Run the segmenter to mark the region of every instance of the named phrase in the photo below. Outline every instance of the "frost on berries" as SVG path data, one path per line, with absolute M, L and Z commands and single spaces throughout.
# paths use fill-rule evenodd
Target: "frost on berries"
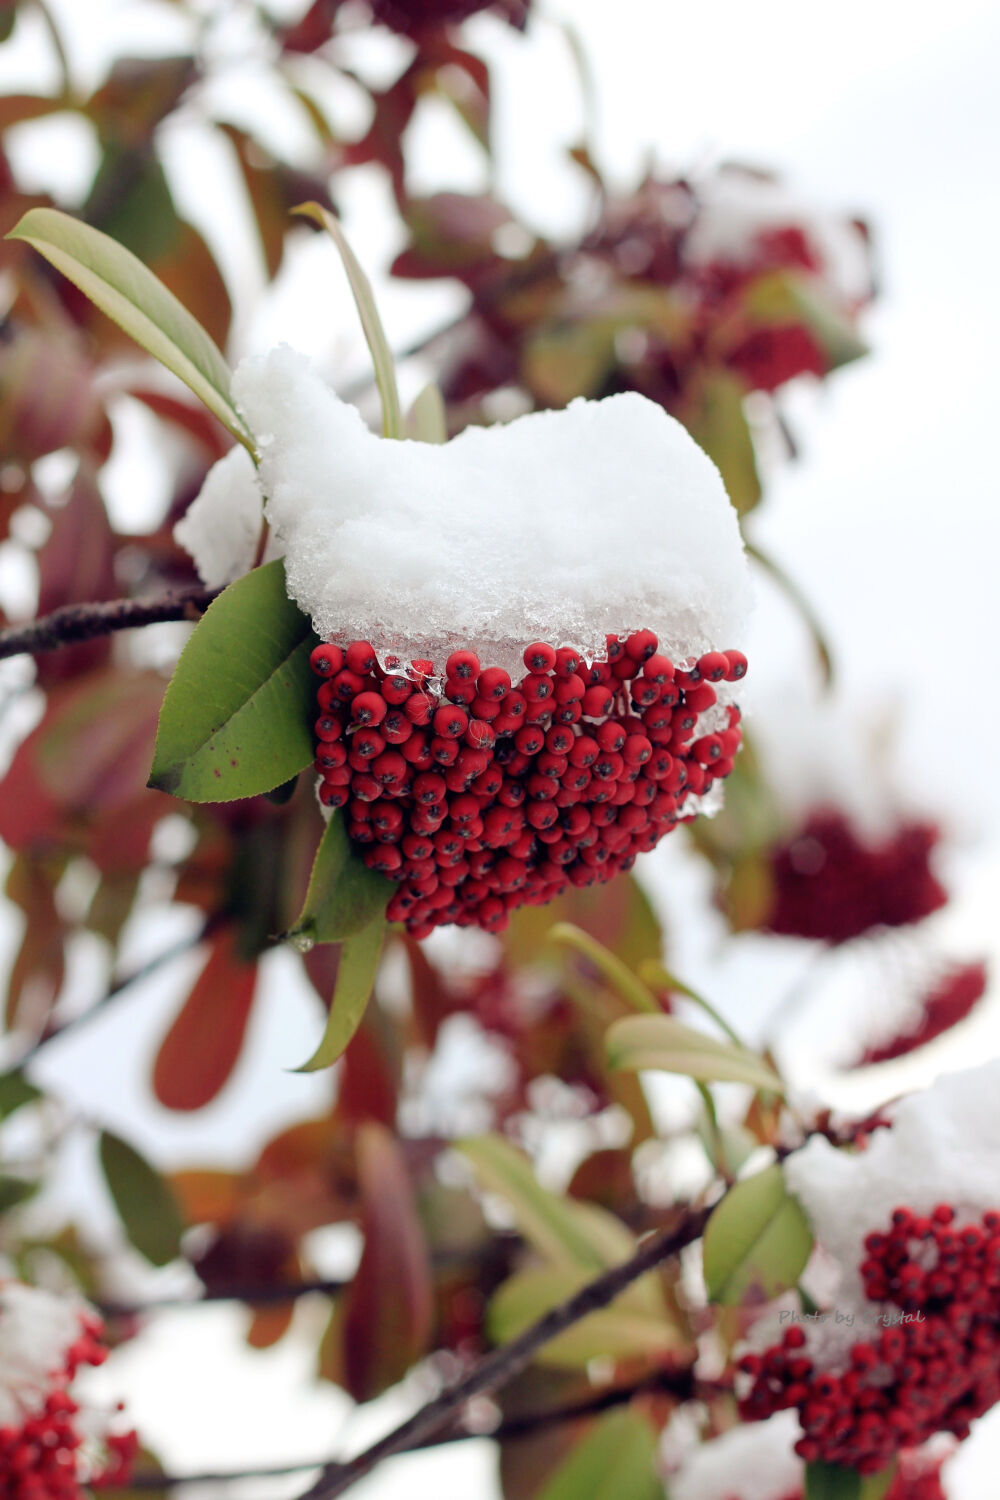
M 743 1357 L 741 1368 L 750 1381 L 740 1406 L 745 1419 L 763 1419 L 782 1409 L 795 1409 L 803 1431 L 795 1450 L 807 1460 L 820 1459 L 871 1474 L 886 1467 L 900 1448 L 920 1445 L 939 1432 L 965 1438 L 971 1422 L 1000 1400 L 1000 1116 L 996 1108 L 1000 1062 L 943 1078 L 924 1094 L 908 1097 L 896 1107 L 890 1127 L 876 1130 L 862 1150 L 849 1154 L 816 1137 L 784 1164 L 789 1187 L 805 1208 L 818 1242 L 836 1266 L 836 1283 L 828 1293 L 829 1316 L 788 1324 L 769 1345 Z
M 0 1495 L 5 1500 L 79 1500 L 83 1486 L 125 1482 L 138 1446 L 135 1432 L 113 1430 L 115 1415 L 88 1404 L 73 1387 L 82 1367 L 100 1365 L 106 1357 L 100 1320 L 82 1303 L 13 1281 L 0 1282 Z

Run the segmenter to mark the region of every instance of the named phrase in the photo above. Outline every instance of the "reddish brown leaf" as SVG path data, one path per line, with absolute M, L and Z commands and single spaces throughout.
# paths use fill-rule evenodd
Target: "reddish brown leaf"
M 344 1119 L 355 1123 L 370 1119 L 391 1128 L 395 1125 L 397 1106 L 397 1078 L 385 1045 L 387 1038 L 380 1036 L 377 1022 L 366 1018 L 346 1050 L 340 1072 L 338 1099 L 338 1114 Z
M 359 1267 L 347 1296 L 344 1324 L 344 1367 L 347 1389 L 356 1400 L 367 1401 L 401 1379 L 428 1347 L 433 1317 L 432 1281 L 426 1244 L 416 1211 L 411 1182 L 395 1138 L 383 1127 L 373 1123 L 360 1126 L 357 1138 L 357 1160 L 362 1199 L 361 1226 L 366 1240 Z
M 249 1346 L 256 1349 L 266 1349 L 278 1342 L 289 1329 L 293 1320 L 295 1308 L 294 1301 L 290 1300 L 285 1304 L 262 1306 L 255 1309 L 245 1338 Z
M 23 911 L 26 921 L 24 935 L 9 976 L 4 1023 L 8 1028 L 25 1027 L 37 1034 L 46 1023 L 62 987 L 65 967 L 64 950 L 65 926 L 55 906 L 54 887 L 63 867 L 49 869 L 39 862 L 20 856 L 13 864 L 6 883 L 5 895 Z
M 40 617 L 64 605 L 113 599 L 119 592 L 114 575 L 114 539 L 94 473 L 88 464 L 80 466 L 63 507 L 49 511 L 53 521 L 50 535 L 39 555 L 39 594 L 37 612 Z M 40 683 L 45 687 L 56 681 L 70 680 L 108 660 L 112 647 L 108 637 L 43 654 L 37 662 Z
M 158 1100 L 168 1108 L 181 1111 L 199 1110 L 215 1098 L 228 1080 L 239 1058 L 253 997 L 256 979 L 256 964 L 241 962 L 234 950 L 234 929 L 226 928 L 217 935 L 207 962 L 161 1046 L 153 1070 L 153 1089 Z
M 241 1200 L 241 1177 L 237 1174 L 217 1169 L 192 1169 L 172 1173 L 168 1180 L 187 1224 L 210 1223 L 223 1226 L 236 1212 Z

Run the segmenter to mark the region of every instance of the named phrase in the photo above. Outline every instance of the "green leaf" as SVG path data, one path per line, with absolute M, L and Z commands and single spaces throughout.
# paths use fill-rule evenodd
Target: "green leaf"
M 160 715 L 150 785 L 192 802 L 222 802 L 266 793 L 286 782 L 314 760 L 311 722 L 315 717 L 309 656 L 316 640 L 307 619 L 287 596 L 283 561 L 278 559 L 238 579 L 213 601 L 186 644 L 166 693 Z
M 32 1084 L 18 1070 L 0 1076 L 0 1122 L 25 1104 L 42 1097 L 41 1091 Z
M 833 658 L 824 628 L 808 596 L 794 579 L 769 555 L 764 553 L 754 544 L 745 542 L 745 550 L 770 577 L 800 615 L 811 636 L 825 687 L 832 686 L 834 674 Z
M 427 443 L 442 444 L 448 440 L 446 409 L 440 388 L 432 381 L 420 391 L 413 403 L 407 417 L 408 435 L 415 440 Z
M 750 512 L 760 501 L 762 490 L 757 470 L 753 441 L 744 410 L 744 385 L 736 377 L 725 371 L 704 373 L 699 382 L 695 408 L 684 420 L 694 438 L 719 469 L 728 494 L 738 514 L 742 516 Z
M 345 268 L 374 366 L 376 383 L 381 397 L 383 417 L 383 435 L 388 438 L 400 438 L 403 434 L 403 424 L 395 371 L 395 361 L 380 318 L 371 284 L 355 255 L 336 217 L 315 201 L 297 205 L 291 212 L 311 219 L 328 232 L 335 244 Z
M 604 1415 L 592 1428 L 536 1496 L 536 1500 L 604 1500 L 613 1495 L 616 1500 L 662 1500 L 663 1488 L 657 1476 L 657 1432 L 646 1416 L 632 1409 L 624 1409 Z
M 105 1131 L 99 1136 L 99 1157 L 106 1182 L 130 1243 L 154 1265 L 165 1265 L 179 1255 L 183 1221 L 175 1198 L 166 1182 L 153 1166 L 128 1143 L 116 1135 Z
M 340 953 L 336 983 L 326 1028 L 320 1045 L 311 1058 L 295 1071 L 310 1072 L 329 1067 L 343 1054 L 358 1028 L 372 991 L 387 924 L 383 915 L 343 942 Z
M 619 996 L 637 1012 L 658 1015 L 663 1014 L 654 996 L 647 988 L 617 956 L 581 929 L 569 923 L 559 923 L 550 929 L 549 937 L 553 941 L 562 943 L 572 948 L 590 961 Z
M 723 1198 L 709 1220 L 703 1239 L 703 1264 L 708 1297 L 713 1301 L 729 1305 L 738 1304 L 750 1288 L 760 1289 L 768 1299 L 795 1285 L 812 1251 L 813 1238 L 807 1219 L 797 1201 L 787 1191 L 781 1166 L 776 1163 L 762 1171 L 737 1183 Z
M 230 399 L 230 371 L 217 345 L 175 296 L 129 251 L 107 235 L 53 208 L 32 208 L 6 237 L 28 242 L 149 353 L 180 378 L 237 439 L 253 453 L 254 442 Z
M 629 1359 L 660 1356 L 684 1344 L 683 1336 L 669 1318 L 658 1282 L 649 1274 L 625 1290 L 610 1306 L 586 1316 L 544 1345 L 536 1357 L 540 1364 L 554 1368 L 584 1369 L 594 1358 Z M 593 1279 L 594 1271 L 561 1263 L 526 1269 L 509 1278 L 492 1297 L 486 1319 L 487 1332 L 494 1343 L 503 1344 L 514 1338 Z
M 882 1500 L 891 1486 L 895 1475 L 895 1464 L 880 1473 L 865 1478 L 853 1470 L 821 1461 L 815 1461 L 806 1465 L 805 1488 L 805 1500 Z
M 38 1181 L 33 1181 L 0 1173 L 0 1215 L 18 1206 L 29 1199 L 37 1192 L 39 1185 Z
M 758 278 L 751 284 L 744 301 L 744 310 L 751 318 L 764 324 L 797 322 L 805 325 L 823 349 L 832 369 L 866 355 L 869 347 L 859 336 L 852 322 L 835 303 L 820 290 L 814 279 L 789 270 L 779 270 Z
M 393 889 L 393 883 L 367 867 L 352 849 L 341 817 L 335 812 L 326 826 L 315 857 L 305 900 L 301 913 L 287 937 L 294 945 L 307 950 L 315 942 L 338 942 L 359 934 L 384 912 Z
M 606 1041 L 607 1060 L 611 1067 L 633 1071 L 661 1070 L 685 1075 L 699 1081 L 735 1081 L 780 1094 L 785 1092 L 780 1078 L 757 1054 L 728 1042 L 718 1040 L 679 1022 L 669 1015 L 660 1014 L 627 1017 L 616 1022 L 609 1029 Z

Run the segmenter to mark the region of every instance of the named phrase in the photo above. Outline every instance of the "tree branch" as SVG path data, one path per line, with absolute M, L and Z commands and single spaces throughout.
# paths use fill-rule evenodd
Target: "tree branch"
M 302 1495 L 301 1500 L 334 1500 L 386 1458 L 421 1445 L 443 1429 L 472 1397 L 504 1385 L 527 1366 L 541 1347 L 589 1314 L 608 1305 L 635 1280 L 700 1237 L 712 1209 L 707 1207 L 687 1211 L 675 1226 L 649 1236 L 630 1259 L 609 1269 L 540 1319 L 512 1341 L 491 1352 L 398 1427 L 350 1461 L 327 1465 L 314 1485 Z
M 506 1419 L 491 1430 L 479 1431 L 462 1428 L 434 1435 L 414 1444 L 405 1451 L 413 1452 L 479 1438 L 501 1443 L 525 1438 L 552 1427 L 596 1416 L 628 1403 L 639 1394 L 671 1395 L 679 1402 L 710 1398 L 731 1393 L 731 1387 L 726 1381 L 699 1381 L 693 1374 L 691 1365 L 677 1369 L 655 1371 L 632 1383 L 601 1390 L 588 1399 L 561 1407 L 521 1414 Z M 191 1483 L 226 1483 L 243 1479 L 281 1477 L 322 1467 L 321 1460 L 273 1467 L 182 1475 L 139 1474 L 121 1486 L 103 1486 L 101 1493 L 113 1493 L 119 1488 L 135 1491 L 161 1492 Z
M 37 654 L 124 630 L 170 621 L 196 620 L 220 591 L 197 586 L 191 586 L 162 596 L 146 599 L 122 599 L 103 602 L 66 605 L 41 618 L 23 625 L 9 626 L 0 631 L 0 659 L 22 654 Z

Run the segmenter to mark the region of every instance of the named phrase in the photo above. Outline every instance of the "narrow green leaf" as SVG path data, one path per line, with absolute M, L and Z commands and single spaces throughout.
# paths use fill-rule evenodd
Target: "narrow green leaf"
M 569 923 L 559 923 L 551 928 L 549 935 L 551 940 L 571 947 L 591 962 L 620 997 L 637 1012 L 658 1015 L 662 1014 L 660 1007 L 649 990 L 617 956 L 581 929 Z
M 337 247 L 347 274 L 374 366 L 376 383 L 381 397 L 383 417 L 383 435 L 388 438 L 403 437 L 403 424 L 395 371 L 395 362 L 378 312 L 373 290 L 336 217 L 316 202 L 306 202 L 295 207 L 291 212 L 311 219 L 328 232 Z
M 629 1359 L 661 1355 L 677 1349 L 685 1340 L 668 1315 L 661 1290 L 652 1275 L 641 1279 L 658 1299 L 650 1309 L 648 1294 L 633 1295 L 642 1283 L 636 1282 L 605 1309 L 590 1314 L 544 1345 L 536 1356 L 540 1364 L 554 1368 L 584 1369 L 594 1358 Z M 530 1268 L 509 1278 L 495 1293 L 489 1305 L 486 1327 L 493 1343 L 506 1344 L 593 1279 L 595 1271 L 562 1263 Z
M 704 371 L 698 383 L 695 407 L 685 422 L 695 440 L 719 469 L 729 497 L 740 517 L 756 508 L 762 493 L 751 432 L 744 411 L 744 386 L 738 378 L 725 370 Z
M 698 992 L 680 980 L 658 961 L 654 960 L 641 963 L 638 971 L 640 979 L 654 991 L 659 990 L 683 995 L 701 1008 L 738 1047 L 743 1045 L 740 1038 L 731 1026 L 712 1004 Z
M 473 1165 L 482 1187 L 505 1198 L 512 1209 L 518 1229 L 540 1254 L 563 1262 L 568 1261 L 593 1274 L 628 1258 L 635 1248 L 634 1236 L 615 1217 L 589 1205 L 581 1204 L 545 1189 L 538 1181 L 527 1156 L 497 1135 L 487 1135 L 458 1142 L 457 1147 Z
M 809 598 L 799 585 L 774 559 L 750 542 L 745 542 L 745 550 L 770 577 L 800 615 L 810 634 L 823 678 L 824 686 L 828 688 L 833 685 L 834 669 L 833 658 L 824 628 Z
M 104 1177 L 130 1243 L 154 1265 L 166 1265 L 180 1254 L 180 1240 L 184 1225 L 176 1200 L 166 1182 L 153 1166 L 128 1143 L 116 1135 L 105 1131 L 99 1136 L 99 1155 Z
M 795 1285 L 814 1246 L 808 1222 L 798 1203 L 787 1191 L 781 1166 L 777 1163 L 737 1183 L 723 1198 L 709 1220 L 703 1239 L 703 1264 L 708 1297 L 713 1301 L 729 1305 L 738 1304 L 750 1288 L 760 1289 L 768 1299 Z
M 283 563 L 280 559 L 256 569 L 233 583 L 211 604 L 184 649 L 166 693 L 160 715 L 150 785 L 192 802 L 222 802 L 272 791 L 309 765 L 314 757 L 311 722 L 315 716 L 309 655 L 316 640 L 308 620 L 287 596 Z
M 41 1092 L 17 1070 L 0 1076 L 0 1121 L 6 1118 L 24 1105 L 42 1097 Z
M 393 883 L 367 867 L 352 849 L 341 817 L 335 812 L 326 826 L 315 857 L 305 900 L 301 913 L 287 937 L 294 945 L 307 951 L 315 942 L 339 942 L 358 934 L 384 912 L 393 889 Z
M 111 237 L 53 208 L 32 208 L 6 237 L 28 242 L 149 353 L 180 378 L 237 439 L 253 453 L 254 442 L 230 399 L 230 373 L 224 358 L 209 335 L 177 299 L 140 260 Z
M 657 1431 L 646 1416 L 635 1410 L 629 1408 L 609 1413 L 598 1421 L 551 1477 L 535 1500 L 606 1500 L 611 1495 L 617 1500 L 662 1500 L 663 1488 L 657 1472 Z
M 344 1052 L 359 1026 L 372 991 L 386 928 L 385 917 L 381 916 L 342 943 L 334 993 L 325 1032 L 319 1047 L 310 1059 L 295 1071 L 307 1073 L 332 1066 Z
M 633 1071 L 658 1070 L 681 1074 L 700 1081 L 735 1081 L 780 1094 L 784 1092 L 782 1081 L 760 1056 L 746 1049 L 716 1039 L 687 1026 L 664 1014 L 627 1017 L 616 1022 L 609 1029 L 606 1041 L 607 1058 L 611 1067 Z
M 864 1477 L 853 1470 L 820 1461 L 815 1461 L 806 1465 L 805 1486 L 805 1500 L 883 1500 L 891 1486 L 895 1475 L 895 1464 L 876 1474 Z
M 433 382 L 425 386 L 416 397 L 407 416 L 408 435 L 415 440 L 427 443 L 442 444 L 448 440 L 446 409 L 440 388 Z
M 37 1192 L 39 1185 L 38 1181 L 33 1181 L 0 1173 L 0 1215 L 18 1206 L 29 1199 Z

